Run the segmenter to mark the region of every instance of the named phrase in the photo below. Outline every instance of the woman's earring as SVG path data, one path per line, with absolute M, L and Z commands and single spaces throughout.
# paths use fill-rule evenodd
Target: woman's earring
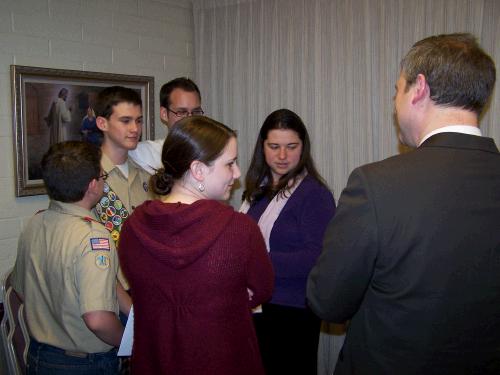
M 205 190 L 205 186 L 201 181 L 198 185 L 198 189 L 201 193 L 202 192 Z

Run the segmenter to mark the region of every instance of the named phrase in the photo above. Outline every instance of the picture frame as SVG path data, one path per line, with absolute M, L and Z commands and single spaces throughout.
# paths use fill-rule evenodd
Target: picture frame
M 137 90 L 143 101 L 143 128 L 141 140 L 154 139 L 154 76 L 145 76 L 58 69 L 15 65 L 11 65 L 11 74 L 14 153 L 16 190 L 16 197 L 47 194 L 43 183 L 40 164 L 42 156 L 51 145 L 57 142 L 69 140 L 84 140 L 99 144 L 101 135 L 95 126 L 95 115 L 93 108 L 98 92 L 106 87 L 118 85 Z

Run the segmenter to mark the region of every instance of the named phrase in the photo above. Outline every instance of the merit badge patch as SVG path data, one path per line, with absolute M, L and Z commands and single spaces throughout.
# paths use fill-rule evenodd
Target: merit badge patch
M 100 203 L 103 208 L 107 208 L 109 206 L 110 202 L 109 198 L 107 196 L 103 196 L 105 197 L 102 197 L 99 203 Z
M 112 217 L 116 214 L 116 208 L 112 206 L 109 206 L 106 210 L 106 212 L 107 216 Z
M 107 238 L 91 238 L 90 241 L 91 249 L 94 251 L 110 251 L 110 246 L 109 239 Z
M 96 266 L 100 269 L 105 269 L 109 268 L 110 264 L 110 259 L 107 255 L 101 254 L 100 254 L 96 256 L 95 260 Z
M 123 204 L 120 200 L 116 200 L 118 201 L 115 201 L 114 205 L 117 210 L 121 210 L 123 208 Z
M 122 223 L 122 218 L 118 215 L 114 215 L 116 216 L 113 216 L 111 220 L 115 227 L 116 226 L 120 226 Z

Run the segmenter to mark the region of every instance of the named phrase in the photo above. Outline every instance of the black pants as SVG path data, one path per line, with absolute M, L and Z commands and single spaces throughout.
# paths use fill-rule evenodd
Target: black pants
M 309 309 L 270 304 L 264 304 L 262 313 L 254 314 L 254 322 L 264 365 L 267 375 L 317 375 L 317 354 L 320 326 L 321 321 Z

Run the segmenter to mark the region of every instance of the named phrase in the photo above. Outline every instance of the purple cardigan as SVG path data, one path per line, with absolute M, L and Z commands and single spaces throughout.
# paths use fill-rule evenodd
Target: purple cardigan
M 276 277 L 274 293 L 270 303 L 301 308 L 305 308 L 306 304 L 305 292 L 307 277 L 321 251 L 324 232 L 327 225 L 334 215 L 335 211 L 335 202 L 332 193 L 312 177 L 308 175 L 297 188 L 291 196 L 275 222 L 270 237 L 270 254 Z M 269 203 L 269 199 L 265 197 L 251 204 L 248 214 L 257 222 Z

